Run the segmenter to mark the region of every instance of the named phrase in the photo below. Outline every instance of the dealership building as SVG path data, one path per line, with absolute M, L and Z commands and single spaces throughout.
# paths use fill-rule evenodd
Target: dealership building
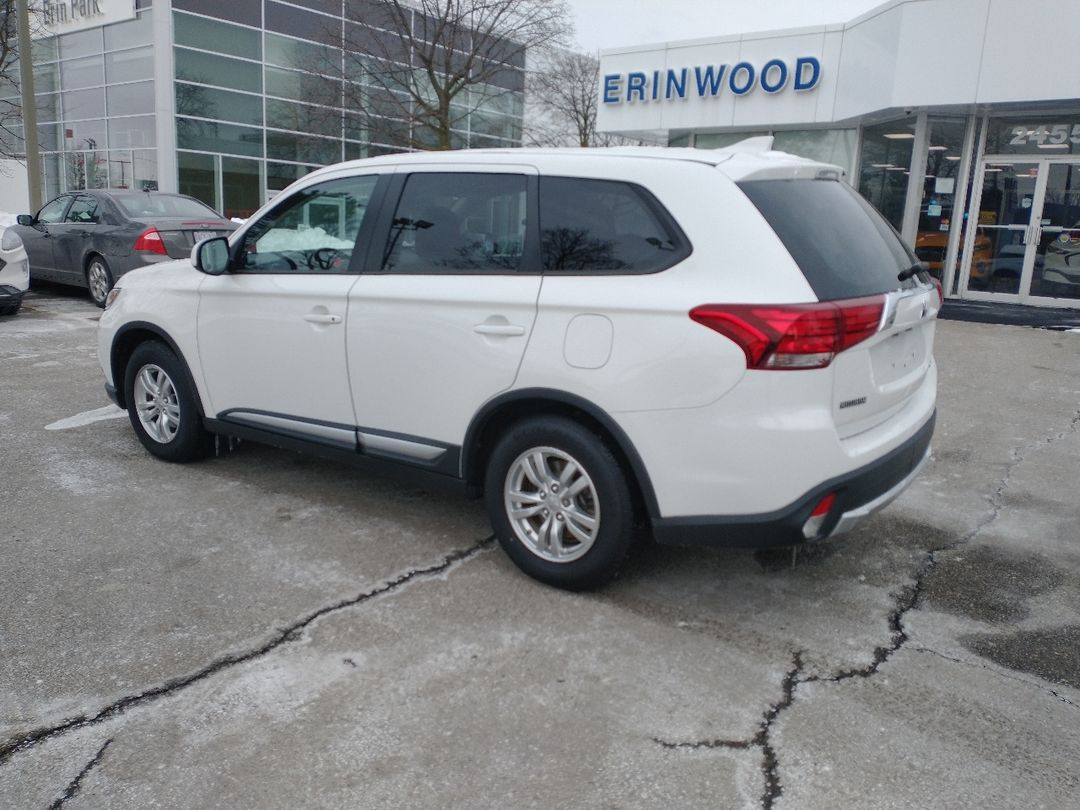
M 893 0 L 847 23 L 614 49 L 601 53 L 599 130 L 633 137 L 663 133 L 671 146 L 724 147 L 752 136 L 773 135 L 774 148 L 841 166 L 848 181 L 886 217 L 935 273 L 942 274 L 948 296 L 1046 306 L 1080 306 L 1080 15 L 1076 0 Z
M 246 217 L 277 192 L 318 166 L 423 145 L 424 133 L 401 117 L 356 114 L 356 100 L 389 91 L 366 75 L 366 63 L 339 43 L 368 43 L 371 53 L 405 62 L 411 58 L 386 15 L 370 0 L 287 0 L 35 0 L 46 25 L 33 42 L 35 88 L 45 201 L 62 192 L 90 188 L 133 188 L 183 192 L 203 200 L 227 216 Z M 490 85 L 470 88 L 458 111 L 460 127 L 453 132 L 454 147 L 520 145 L 525 72 L 523 56 L 508 47 L 507 63 L 495 65 Z M 0 194 L 0 209 L 23 211 L 25 190 L 14 203 Z M 411 12 L 410 24 L 418 35 L 426 22 L 420 12 Z M 10 84 L 0 88 L 0 98 L 18 93 Z M 0 182 L 12 190 L 22 183 Z M 384 109 L 396 109 L 391 97 Z

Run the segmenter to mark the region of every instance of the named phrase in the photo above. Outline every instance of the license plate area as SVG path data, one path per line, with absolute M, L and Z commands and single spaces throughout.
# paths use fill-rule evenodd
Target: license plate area
M 196 244 L 209 239 L 218 237 L 220 233 L 216 231 L 195 231 L 193 234 L 193 242 Z
M 901 331 L 882 340 L 870 350 L 871 362 L 874 381 L 878 389 L 887 389 L 890 385 L 903 381 L 924 367 L 926 360 L 926 342 L 922 327 L 916 327 Z

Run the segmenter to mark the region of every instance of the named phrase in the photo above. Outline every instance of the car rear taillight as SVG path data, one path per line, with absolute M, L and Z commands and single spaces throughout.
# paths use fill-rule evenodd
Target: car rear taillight
M 160 233 L 155 227 L 149 227 L 138 236 L 134 244 L 134 251 L 147 252 L 167 256 L 168 254 Z
M 769 305 L 765 304 L 710 304 L 697 307 L 690 312 L 691 319 L 716 331 L 735 342 L 745 353 L 748 368 L 766 370 L 793 370 L 823 368 L 829 365 L 836 355 L 876 334 L 880 328 L 885 302 L 885 295 L 840 301 L 802 304 Z
M 943 306 L 944 300 L 943 284 L 941 280 L 933 276 L 932 280 L 939 298 L 939 307 Z

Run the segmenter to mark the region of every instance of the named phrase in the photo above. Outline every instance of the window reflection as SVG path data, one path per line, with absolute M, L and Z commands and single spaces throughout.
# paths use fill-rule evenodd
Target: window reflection
M 540 180 L 541 243 L 545 270 L 585 272 L 651 272 L 670 265 L 677 246 L 674 238 L 649 209 L 647 202 L 632 185 L 620 182 L 546 177 Z
M 916 119 L 911 118 L 884 124 L 864 127 L 858 182 L 858 190 L 899 232 L 902 228 L 908 180 L 912 156 Z

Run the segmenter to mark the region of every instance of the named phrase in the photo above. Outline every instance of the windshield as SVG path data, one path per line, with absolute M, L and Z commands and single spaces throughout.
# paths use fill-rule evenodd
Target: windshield
M 192 217 L 221 219 L 220 215 L 212 209 L 194 199 L 178 195 L 143 193 L 139 194 L 113 194 L 113 198 L 128 216 L 137 218 L 148 217 Z
M 738 184 L 770 224 L 802 271 L 815 294 L 823 301 L 866 296 L 916 286 L 918 282 L 910 278 L 898 282 L 898 274 L 910 268 L 916 260 L 892 228 L 871 205 L 847 184 L 836 180 L 760 180 L 743 182 Z

